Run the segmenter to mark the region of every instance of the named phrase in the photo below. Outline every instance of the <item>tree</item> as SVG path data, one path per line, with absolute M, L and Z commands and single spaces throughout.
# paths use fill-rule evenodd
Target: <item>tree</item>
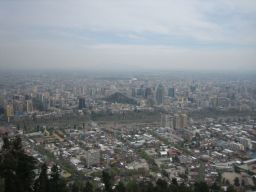
M 164 180 L 162 179 L 158 179 L 156 183 L 156 191 L 159 192 L 164 192 L 168 190 L 168 183 Z
M 28 192 L 32 191 L 32 186 L 34 179 L 34 172 L 36 160 L 32 157 L 27 155 L 24 151 L 22 145 L 21 138 L 17 136 L 16 138 L 10 139 L 6 136 L 5 138 L 4 136 L 4 144 L 0 152 L 0 171 L 1 169 L 0 175 L 5 181 L 5 191 L 8 192 Z
M 245 181 L 243 180 L 242 179 L 241 184 L 244 188 L 245 185 Z
M 169 187 L 169 191 L 172 192 L 178 192 L 180 187 L 178 185 L 170 184 Z
M 240 181 L 238 177 L 237 176 L 234 180 L 234 185 L 237 187 L 241 186 L 240 185 Z
M 102 174 L 102 178 L 103 182 L 105 185 L 105 191 L 107 192 L 111 192 L 112 190 L 112 180 L 111 182 L 112 179 L 110 174 L 105 169 Z
M 137 183 L 134 181 L 129 181 L 127 184 L 126 189 L 127 187 L 127 192 L 138 192 L 139 191 L 139 187 Z
M 117 192 L 125 192 L 126 190 L 124 183 L 120 181 L 116 187 L 115 190 Z
M 7 151 L 9 148 L 9 140 L 7 141 L 4 140 L 4 144 L 1 152 L 0 161 L 0 170 L 1 170 L 0 174 L 1 176 L 4 180 L 4 192 L 15 192 L 16 190 L 16 181 L 14 169 L 16 162 L 14 158 L 13 154 Z
M 16 174 L 18 185 L 20 189 L 20 191 L 32 191 L 32 187 L 35 175 L 34 171 L 35 167 L 36 161 L 33 157 L 26 154 L 22 151 L 17 151 L 18 161 L 18 163 L 16 169 Z M 19 146 L 19 144 L 16 146 L 21 149 L 18 150 L 22 150 L 22 146 Z
M 1 152 L 4 152 L 4 150 L 8 150 L 9 149 L 10 151 L 10 141 L 7 135 L 6 134 L 3 138 L 3 144 Z
M 34 186 L 34 192 L 48 192 L 49 186 L 49 182 L 47 172 L 47 165 L 44 163 L 41 167 L 41 171 L 39 176 L 36 180 Z
M 77 184 L 75 183 L 73 183 L 71 190 L 71 192 L 79 192 L 79 188 Z
M 206 183 L 202 181 L 203 182 L 196 182 L 194 185 L 194 192 L 209 192 L 209 188 L 207 184 Z
M 233 186 L 230 186 L 228 187 L 226 192 L 235 192 L 236 191 Z
M 179 192 L 192 192 L 192 189 L 184 184 L 185 183 L 181 183 L 179 186 Z
M 61 192 L 66 191 L 66 185 L 65 181 L 61 178 L 60 177 L 60 171 L 57 165 L 58 164 L 54 164 L 51 169 L 50 180 L 50 192 Z
M 176 178 L 172 178 L 171 183 L 174 185 L 178 186 L 178 183 Z
M 93 191 L 93 186 L 91 182 L 87 182 L 85 188 L 84 186 L 83 192 L 93 192 L 94 190 Z
M 254 176 L 253 175 L 252 179 L 255 186 L 256 186 L 256 177 Z
M 230 184 L 229 180 L 226 180 L 225 183 L 227 186 L 230 186 Z
M 220 187 L 215 181 L 211 187 L 211 191 L 215 192 L 216 190 L 217 192 L 220 191 Z
M 4 181 L 0 176 L 0 192 L 4 192 L 5 186 L 4 185 Z
M 147 183 L 142 183 L 139 185 L 140 191 L 141 192 L 154 192 L 154 184 L 153 186 L 152 182 L 145 182 Z

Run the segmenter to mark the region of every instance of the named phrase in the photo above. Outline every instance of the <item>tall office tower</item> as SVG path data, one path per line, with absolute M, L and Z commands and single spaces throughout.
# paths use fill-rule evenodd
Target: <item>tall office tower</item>
M 168 119 L 169 119 L 169 124 L 170 128 L 174 128 L 174 116 L 170 115 Z
M 181 123 L 180 116 L 177 114 L 175 114 L 174 117 L 174 121 L 173 126 L 174 124 L 174 129 L 180 129 L 181 128 L 180 121 Z
M 210 97 L 210 105 L 212 108 L 216 108 L 218 105 L 218 97 L 216 96 L 212 96 L 214 97 Z
M 24 111 L 24 102 L 19 100 L 14 100 L 13 103 L 13 110 L 15 115 L 22 115 Z
M 185 114 L 181 114 L 180 117 L 180 124 L 181 128 L 186 128 L 188 125 L 188 116 Z
M 151 87 L 150 89 L 149 87 L 145 89 L 145 97 L 146 99 L 150 98 L 153 94 L 152 89 L 151 91 Z
M 136 88 L 132 88 L 132 97 L 136 97 Z
M 33 105 L 32 100 L 27 100 L 26 103 L 26 112 L 29 113 L 33 112 Z
M 10 122 L 10 118 L 14 116 L 14 113 L 13 104 L 10 103 L 6 105 L 5 111 L 5 115 L 6 117 L 8 122 Z
M 168 91 L 168 95 L 169 97 L 173 97 L 174 99 L 175 95 L 175 89 L 173 88 L 169 88 Z
M 157 88 L 156 93 L 156 103 L 159 105 L 163 103 L 164 93 L 164 86 L 160 83 Z
M 185 114 L 175 114 L 175 116 L 173 118 L 173 128 L 178 129 L 182 128 L 186 128 L 188 125 L 188 116 Z
M 43 110 L 48 110 L 52 104 L 51 105 L 51 100 L 48 98 L 44 98 L 42 102 L 43 106 L 42 105 Z
M 2 96 L 0 96 L 0 106 L 4 106 L 4 97 Z
M 78 108 L 81 109 L 85 108 L 86 107 L 85 102 L 85 98 L 84 97 L 80 97 L 79 99 L 79 103 Z
M 161 113 L 160 119 L 161 117 L 160 122 L 160 127 L 165 127 L 166 118 L 166 114 Z
M 144 97 L 145 95 L 145 91 L 142 85 L 141 87 L 137 89 L 136 95 L 139 96 L 140 96 Z
M 35 84 L 32 88 L 32 92 L 34 96 L 37 92 L 38 90 L 38 89 L 36 85 Z
M 166 127 L 174 128 L 175 124 L 174 126 L 174 116 L 173 116 L 169 114 L 165 114 L 165 127 Z
M 190 87 L 190 91 L 193 92 L 195 92 L 197 87 L 196 85 L 191 85 Z

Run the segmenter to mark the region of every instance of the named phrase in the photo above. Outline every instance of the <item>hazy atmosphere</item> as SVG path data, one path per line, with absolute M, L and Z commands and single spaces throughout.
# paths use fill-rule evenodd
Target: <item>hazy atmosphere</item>
M 0 0 L 0 192 L 251 192 L 256 191 L 256 0 Z
M 190 70 L 256 70 L 256 1 L 252 0 L 179 0 L 175 1 L 167 0 L 109 0 L 57 1 L 23 1 L 15 0 L 9 1 L 1 0 L 0 5 L 0 68 L 5 69 L 77 69 L 118 70 L 129 69 Z

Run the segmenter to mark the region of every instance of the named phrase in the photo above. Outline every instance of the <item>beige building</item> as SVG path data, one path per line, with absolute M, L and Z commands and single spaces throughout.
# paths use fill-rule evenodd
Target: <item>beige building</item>
M 32 113 L 33 111 L 33 105 L 32 100 L 28 100 L 27 102 L 26 100 L 26 112 L 28 113 Z
M 8 121 L 9 122 L 10 122 L 10 118 L 14 116 L 14 111 L 13 104 L 10 103 L 6 105 L 5 111 L 5 115 Z

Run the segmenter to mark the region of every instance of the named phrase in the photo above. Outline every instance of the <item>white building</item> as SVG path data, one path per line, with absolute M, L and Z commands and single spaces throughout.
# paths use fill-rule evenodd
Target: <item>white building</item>
M 240 143 L 232 142 L 229 144 L 229 148 L 234 151 L 244 151 L 245 149 L 244 145 Z
M 86 159 L 87 167 L 90 167 L 94 165 L 99 165 L 100 163 L 100 150 L 98 149 L 93 149 L 86 151 Z

